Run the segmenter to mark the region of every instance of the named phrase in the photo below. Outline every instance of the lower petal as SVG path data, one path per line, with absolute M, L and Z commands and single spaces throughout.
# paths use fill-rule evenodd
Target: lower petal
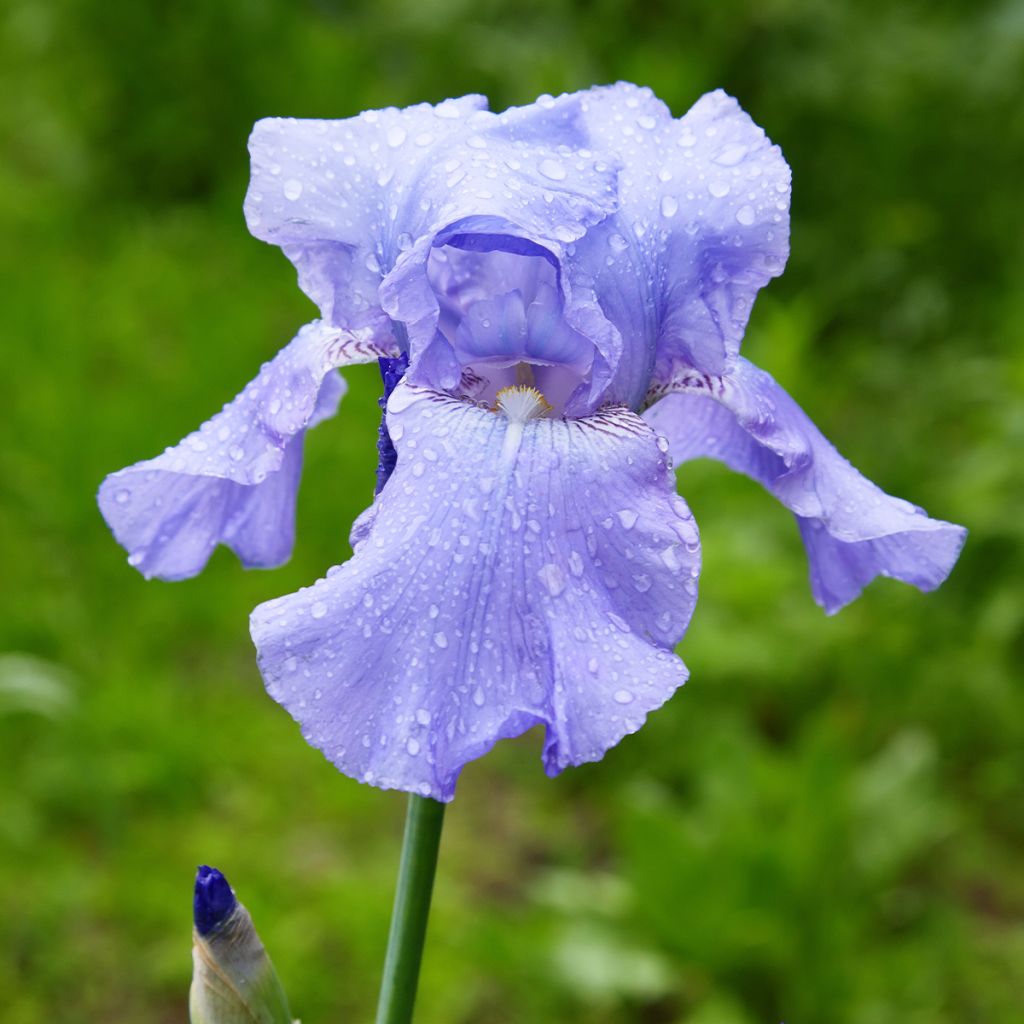
M 964 527 L 929 518 L 921 508 L 887 494 L 865 478 L 827 441 L 797 404 L 767 373 L 738 357 L 724 376 L 714 377 L 692 371 L 678 374 L 668 393 L 645 413 L 645 419 L 669 441 L 675 465 L 697 457 L 715 458 L 758 481 L 795 514 L 809 556 L 812 590 L 817 601 L 830 615 L 851 601 L 878 575 L 896 578 L 926 591 L 938 587 L 950 573 L 966 537 Z
M 129 562 L 146 576 L 174 580 L 191 577 L 202 570 L 218 542 L 230 546 L 248 568 L 279 565 L 289 557 L 293 541 L 295 502 L 302 464 L 304 431 L 334 414 L 346 387 L 335 367 L 372 360 L 387 353 L 358 335 L 315 322 L 306 326 L 231 403 L 192 434 L 160 455 L 107 476 L 97 496 L 102 514 L 119 542 L 129 553 Z
M 700 544 L 690 512 L 678 497 L 663 446 L 643 420 L 621 408 L 578 420 L 534 420 L 524 424 L 431 390 L 401 384 L 389 403 L 388 426 L 398 452 L 397 468 L 371 510 L 359 523 L 354 557 L 311 587 L 256 608 L 251 628 L 269 691 L 302 724 L 304 735 L 343 772 L 361 781 L 450 800 L 461 768 L 503 739 L 540 724 L 546 728 L 545 768 L 551 774 L 601 756 L 666 701 L 687 676 L 673 650 L 694 611 Z

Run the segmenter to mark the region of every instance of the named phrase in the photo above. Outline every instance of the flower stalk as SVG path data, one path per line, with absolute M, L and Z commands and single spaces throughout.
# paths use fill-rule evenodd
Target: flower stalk
M 445 804 L 425 797 L 410 794 L 395 899 L 376 1020 L 376 1024 L 409 1024 L 412 1018 L 427 927 L 445 808 Z

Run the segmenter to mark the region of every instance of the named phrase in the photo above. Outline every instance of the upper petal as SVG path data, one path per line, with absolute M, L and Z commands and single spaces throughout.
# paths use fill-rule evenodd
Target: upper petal
M 615 204 L 615 167 L 586 152 L 587 139 L 576 99 L 562 98 L 494 114 L 484 110 L 481 97 L 466 97 L 438 105 L 366 112 L 354 118 L 336 121 L 268 119 L 258 122 L 249 141 L 254 171 L 245 207 L 250 229 L 260 238 L 280 245 L 299 269 L 301 286 L 320 306 L 324 317 L 335 324 L 389 330 L 377 295 L 380 283 L 398 263 L 402 271 L 389 283 L 388 313 L 410 324 L 414 355 L 419 324 L 431 314 L 429 289 L 423 279 L 426 256 L 438 232 L 524 238 L 553 248 L 579 238 L 590 224 L 606 216 Z M 431 341 L 432 327 L 420 339 L 424 347 Z
M 722 373 L 728 357 L 738 352 L 756 292 L 782 271 L 788 256 L 790 171 L 780 151 L 730 96 L 718 91 L 705 95 L 678 121 L 648 89 L 622 83 L 580 94 L 586 121 L 596 146 L 617 151 L 622 161 L 618 212 L 589 233 L 578 247 L 573 272 L 592 287 L 603 311 L 626 341 L 610 396 L 635 407 L 652 378 L 664 380 L 677 358 L 708 373 Z
M 460 769 L 498 741 L 542 723 L 546 729 L 545 765 L 552 775 L 568 765 L 596 759 L 667 699 L 687 674 L 672 650 L 688 624 L 695 602 L 699 544 L 694 522 L 676 493 L 662 445 L 642 420 L 621 408 L 578 420 L 536 420 L 523 424 L 439 393 L 402 384 L 389 403 L 388 427 L 398 450 L 397 468 L 369 513 L 356 524 L 354 557 L 311 587 L 256 608 L 251 625 L 268 691 L 302 724 L 304 735 L 347 775 L 374 784 L 451 800 Z
M 932 590 L 944 581 L 955 563 L 966 536 L 964 527 L 929 518 L 921 508 L 887 494 L 865 478 L 827 441 L 797 404 L 768 374 L 738 357 L 724 376 L 679 372 L 670 392 L 645 413 L 645 418 L 669 440 L 675 464 L 700 456 L 715 458 L 759 481 L 796 515 L 809 558 L 812 588 L 816 601 L 831 614 L 857 597 L 866 584 L 879 575 L 903 580 L 923 590 Z
M 334 414 L 344 391 L 344 381 L 332 370 L 340 366 L 373 360 L 388 353 L 359 336 L 316 322 L 307 325 L 232 402 L 188 437 L 156 457 L 109 475 L 99 487 L 99 506 L 114 535 L 130 554 L 129 562 L 146 576 L 175 580 L 200 572 L 218 543 L 230 546 L 247 567 L 278 565 L 289 557 L 293 541 L 295 500 L 301 470 L 304 430 Z

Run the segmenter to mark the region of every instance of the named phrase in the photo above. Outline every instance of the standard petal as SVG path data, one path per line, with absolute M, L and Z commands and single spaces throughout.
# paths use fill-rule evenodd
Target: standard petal
M 565 98 L 494 114 L 484 110 L 485 100 L 472 96 L 439 104 L 368 112 L 342 121 L 267 119 L 258 122 L 251 136 L 252 178 L 246 202 L 247 220 L 254 235 L 281 247 L 298 268 L 301 286 L 319 306 L 325 319 L 340 326 L 390 330 L 377 294 L 380 283 L 399 263 L 401 272 L 389 279 L 384 302 L 392 317 L 408 322 L 414 357 L 432 341 L 436 307 L 425 279 L 425 262 L 437 234 L 520 238 L 553 249 L 574 241 L 615 207 L 615 165 L 590 153 L 577 99 Z
M 97 495 L 101 511 L 118 541 L 129 553 L 129 562 L 146 576 L 174 580 L 190 577 L 202 570 L 218 542 L 231 546 L 246 567 L 278 566 L 289 557 L 293 541 L 295 502 L 302 463 L 302 448 L 305 431 L 336 412 L 345 384 L 334 368 L 373 360 L 392 353 L 368 342 L 365 337 L 315 322 L 304 327 L 290 344 L 262 368 L 259 376 L 223 410 L 175 446 L 160 455 L 107 476 Z
M 398 224 L 398 220 L 416 219 L 423 211 L 413 210 L 411 218 L 399 217 L 400 210 L 407 212 L 410 189 L 422 164 L 436 160 L 452 138 L 465 133 L 467 120 L 473 113 L 487 109 L 484 96 L 468 96 L 438 104 L 367 112 L 344 120 L 266 118 L 257 122 L 250 137 L 251 177 L 245 201 L 245 216 L 253 236 L 281 247 L 298 270 L 300 287 L 316 302 L 326 322 L 354 329 L 368 326 L 382 337 L 390 331 L 376 295 L 386 259 L 411 244 L 415 224 Z
M 692 516 L 676 493 L 663 444 L 639 417 L 620 408 L 583 419 L 511 423 L 504 415 L 403 383 L 389 403 L 388 426 L 398 450 L 398 466 L 371 511 L 356 524 L 354 557 L 309 588 L 258 607 L 251 628 L 269 692 L 301 723 L 304 735 L 343 772 L 363 782 L 451 800 L 461 768 L 503 739 L 540 724 L 546 728 L 545 767 L 551 775 L 572 764 L 595 760 L 660 706 L 687 677 L 673 650 L 693 614 L 700 547 Z
M 651 378 L 667 380 L 673 363 L 680 359 L 708 373 L 722 373 L 728 357 L 738 352 L 756 292 L 782 271 L 788 256 L 790 171 L 780 151 L 732 98 L 719 90 L 704 96 L 678 121 L 648 89 L 622 83 L 579 93 L 594 146 L 619 152 L 624 164 L 619 177 L 619 211 L 585 236 L 572 265 L 577 284 L 592 287 L 602 310 L 627 341 L 609 397 L 635 407 Z
M 700 456 L 715 458 L 758 481 L 795 514 L 809 557 L 812 589 L 817 602 L 831 615 L 850 602 L 877 576 L 893 577 L 927 591 L 938 587 L 950 573 L 966 537 L 964 527 L 929 518 L 921 508 L 887 494 L 865 478 L 829 443 L 789 395 L 767 373 L 738 357 L 724 376 L 714 377 L 694 371 L 678 374 L 670 392 L 643 415 L 669 441 L 675 465 Z

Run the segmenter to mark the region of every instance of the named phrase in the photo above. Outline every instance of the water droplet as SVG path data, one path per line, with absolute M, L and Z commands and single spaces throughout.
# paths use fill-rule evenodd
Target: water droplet
M 303 186 L 302 182 L 296 179 L 288 179 L 283 186 L 283 191 L 285 196 L 288 200 L 295 201 L 301 197 L 303 190 Z
M 636 119 L 638 125 L 645 130 L 653 130 L 656 126 L 656 119 L 648 115 L 643 115 Z
M 664 565 L 672 572 L 678 572 L 680 568 L 675 546 L 668 546 L 660 552 L 660 557 Z
M 558 161 L 552 158 L 546 158 L 540 162 L 538 169 L 542 175 L 554 181 L 561 181 L 565 179 L 566 173 L 564 166 Z
M 588 662 L 588 669 L 591 674 L 597 674 L 599 670 L 599 663 L 597 657 L 592 657 Z
M 724 166 L 734 166 L 744 159 L 747 153 L 747 148 L 744 144 L 734 143 L 725 146 L 714 158 L 715 162 Z
M 634 527 L 639 517 L 635 511 L 628 509 L 620 510 L 617 514 L 619 520 L 624 529 L 629 530 Z
M 736 219 L 741 225 L 750 226 L 754 224 L 755 218 L 755 212 L 753 207 L 749 204 L 745 204 L 738 209 L 736 213 Z
M 728 182 L 721 180 L 717 180 L 708 184 L 708 191 L 714 198 L 722 198 L 728 195 L 731 189 Z
M 229 450 L 229 455 L 232 460 L 237 462 L 242 460 L 244 456 L 244 452 L 242 448 L 234 444 Z
M 612 233 L 608 239 L 608 244 L 610 248 L 616 252 L 622 252 L 628 247 L 628 243 L 622 235 L 617 233 Z
M 310 614 L 313 619 L 322 619 L 327 613 L 327 607 L 325 603 L 318 601 L 313 604 L 310 609 Z
M 618 704 L 627 705 L 633 702 L 634 696 L 632 692 L 621 688 L 614 693 L 614 699 Z
M 430 711 L 425 708 L 418 708 L 415 714 L 416 720 L 420 725 L 426 726 L 430 724 L 432 717 Z
M 130 492 L 126 489 L 120 489 L 115 494 L 114 499 L 117 504 L 124 505 L 130 500 Z
M 664 217 L 669 218 L 673 217 L 678 211 L 678 202 L 674 197 L 667 195 L 662 198 L 660 206 L 661 213 Z
M 407 742 L 406 747 L 408 753 L 412 756 L 417 756 L 420 751 L 420 744 L 418 740 L 414 738 L 410 738 Z
M 448 647 L 448 640 L 446 634 L 443 632 L 438 632 L 434 634 L 433 640 L 436 646 L 441 649 L 444 649 Z
M 553 563 L 547 563 L 539 570 L 537 574 L 547 590 L 552 597 L 557 597 L 565 590 L 566 580 L 563 572 L 559 566 Z
M 405 142 L 407 135 L 406 131 L 401 125 L 394 125 L 388 131 L 386 136 L 388 145 L 395 149 L 400 146 Z

